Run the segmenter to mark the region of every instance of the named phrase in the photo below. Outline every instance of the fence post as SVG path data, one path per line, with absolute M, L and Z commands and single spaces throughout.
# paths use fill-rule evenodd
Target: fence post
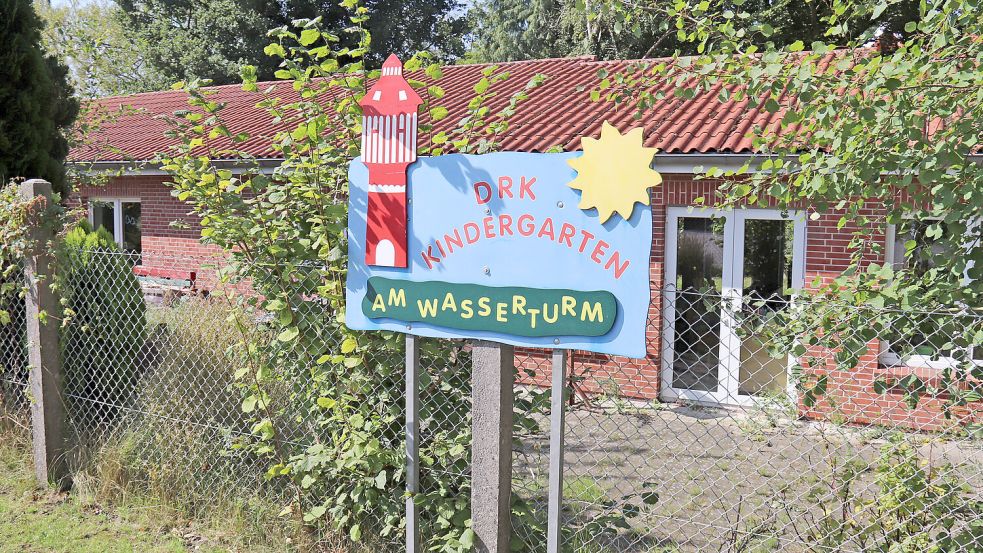
M 420 553 L 419 514 L 415 499 L 419 493 L 419 375 L 419 365 L 420 357 L 418 337 L 407 334 L 405 343 L 406 347 L 406 419 L 405 423 L 406 439 L 406 488 L 407 496 L 405 501 L 406 515 L 406 553 Z
M 472 462 L 472 528 L 476 536 L 475 550 L 479 553 L 505 553 L 510 550 L 511 528 L 511 501 L 514 350 L 513 346 L 484 341 L 475 341 L 472 350 L 473 373 L 472 378 L 473 395 L 472 418 L 473 431 Z
M 568 354 L 567 350 L 559 349 L 554 349 L 552 355 L 551 430 L 550 434 L 548 510 L 547 553 L 558 553 L 562 544 L 561 518 L 563 487 L 565 413 L 564 391 L 566 386 L 566 369 Z
M 24 273 L 27 286 L 26 304 L 27 334 L 29 353 L 33 453 L 36 478 L 40 484 L 51 484 L 63 490 L 71 485 L 65 456 L 67 451 L 65 435 L 65 406 L 62 394 L 62 368 L 59 347 L 58 317 L 59 303 L 52 289 L 55 258 L 47 244 L 53 238 L 51 229 L 43 226 L 36 226 L 29 230 L 32 243 L 40 245 L 25 254 Z M 52 202 L 52 189 L 50 183 L 36 179 L 23 182 L 19 188 L 20 199 L 26 202 Z

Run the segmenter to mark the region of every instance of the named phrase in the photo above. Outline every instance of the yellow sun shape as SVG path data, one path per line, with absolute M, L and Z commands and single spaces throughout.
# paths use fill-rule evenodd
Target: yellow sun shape
M 623 135 L 607 122 L 603 122 L 600 139 L 586 137 L 582 139 L 583 155 L 567 161 L 579 174 L 568 186 L 582 192 L 579 209 L 596 208 L 602 225 L 616 212 L 627 221 L 632 215 L 635 203 L 649 204 L 649 189 L 662 183 L 662 176 L 650 166 L 657 149 L 644 147 L 642 128 L 634 128 Z

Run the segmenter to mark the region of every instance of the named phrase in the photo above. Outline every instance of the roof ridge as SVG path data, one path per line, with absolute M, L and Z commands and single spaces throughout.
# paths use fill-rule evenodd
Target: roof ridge
M 494 62 L 481 62 L 443 65 L 444 69 L 445 68 L 488 66 L 512 65 L 562 61 L 576 61 L 581 62 L 585 61 L 594 62 L 598 61 L 594 55 L 579 55 L 581 56 L 560 57 L 544 58 L 521 60 L 517 60 Z

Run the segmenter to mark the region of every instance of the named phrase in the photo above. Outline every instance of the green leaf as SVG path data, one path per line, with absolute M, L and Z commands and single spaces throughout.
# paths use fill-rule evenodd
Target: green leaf
M 304 29 L 301 34 L 298 42 L 304 46 L 309 46 L 315 42 L 320 38 L 321 34 L 319 30 L 315 29 Z
M 279 311 L 277 315 L 278 321 L 282 326 L 286 326 L 290 324 L 293 320 L 293 314 L 292 310 L 288 308 L 284 308 Z
M 466 528 L 461 536 L 459 540 L 463 548 L 469 550 L 474 547 L 474 544 L 476 536 L 474 531 L 470 528 Z
M 304 517 L 305 522 L 311 522 L 321 518 L 325 515 L 327 511 L 327 507 L 323 505 L 313 507 Z
M 376 477 L 374 482 L 376 487 L 380 489 L 385 489 L 387 481 L 387 475 L 386 471 L 381 471 Z
M 434 121 L 439 121 L 447 117 L 450 111 L 446 108 L 441 106 L 437 106 L 430 110 L 431 119 Z
M 341 350 L 342 354 L 348 354 L 354 351 L 357 347 L 357 343 L 355 339 L 351 337 L 347 337 L 342 343 L 341 346 Z
M 888 2 L 882 1 L 876 5 L 872 13 L 871 19 L 876 19 L 886 10 L 888 6 Z
M 242 403 L 241 408 L 244 413 L 251 413 L 255 410 L 258 400 L 258 398 L 254 395 L 250 395 L 245 398 Z
M 299 328 L 295 326 L 291 326 L 281 332 L 278 336 L 278 340 L 282 342 L 290 342 L 296 340 L 299 335 Z
M 336 405 L 336 400 L 332 398 L 321 397 L 317 399 L 317 405 L 324 409 L 330 409 Z
M 359 524 L 356 524 L 351 527 L 349 534 L 352 541 L 359 541 L 362 535 L 362 532 Z

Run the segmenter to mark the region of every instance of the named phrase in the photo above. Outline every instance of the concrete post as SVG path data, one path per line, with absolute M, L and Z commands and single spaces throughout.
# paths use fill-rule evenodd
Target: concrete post
M 473 370 L 472 380 L 473 392 L 472 420 L 473 430 L 472 463 L 472 527 L 476 536 L 475 551 L 479 553 L 505 553 L 510 550 L 511 528 L 511 500 L 514 350 L 512 346 L 477 340 L 472 348 Z
M 27 285 L 26 308 L 29 354 L 33 452 L 36 478 L 40 484 L 52 484 L 63 491 L 71 485 L 66 459 L 67 447 L 65 427 L 66 410 L 62 392 L 63 388 L 58 326 L 59 303 L 52 290 L 55 258 L 49 246 L 52 235 L 51 229 L 40 226 L 30 230 L 32 241 L 39 246 L 25 256 L 24 272 Z M 46 202 L 42 209 L 52 200 L 51 184 L 42 180 L 29 180 L 20 185 L 19 191 L 22 201 Z

